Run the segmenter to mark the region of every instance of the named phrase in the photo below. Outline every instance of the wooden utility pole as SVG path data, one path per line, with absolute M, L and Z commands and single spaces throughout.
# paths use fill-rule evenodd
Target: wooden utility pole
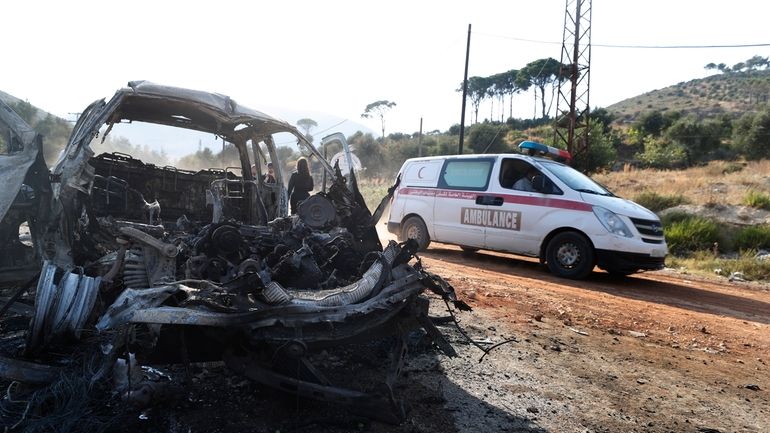
M 471 23 L 468 26 L 468 31 L 466 53 L 464 75 L 463 86 L 462 103 L 461 114 L 460 129 L 459 134 L 460 134 L 458 154 L 463 154 L 464 132 L 465 117 L 466 107 L 466 102 L 468 82 L 468 73 L 469 57 L 471 34 Z
M 423 123 L 423 119 L 421 116 L 420 121 L 420 125 L 418 139 L 418 157 L 422 157 L 422 141 Z

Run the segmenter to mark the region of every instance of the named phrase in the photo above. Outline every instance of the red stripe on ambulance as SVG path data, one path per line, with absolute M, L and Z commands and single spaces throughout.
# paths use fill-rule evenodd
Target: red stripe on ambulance
M 503 197 L 505 203 L 517 204 L 582 211 L 592 211 L 592 206 L 583 202 L 553 198 L 547 198 L 522 195 L 500 194 L 490 192 L 481 194 L 477 192 L 462 191 L 431 188 L 404 187 L 398 190 L 399 194 L 418 196 L 424 196 L 466 200 L 471 200 L 475 201 L 478 196 L 485 195 L 493 195 L 497 197 Z

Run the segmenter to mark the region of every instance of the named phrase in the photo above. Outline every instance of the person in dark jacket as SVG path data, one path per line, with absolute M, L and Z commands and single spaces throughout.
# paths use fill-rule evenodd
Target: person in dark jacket
M 304 158 L 300 158 L 297 162 L 297 170 L 293 172 L 289 180 L 288 189 L 288 193 L 290 200 L 291 210 L 291 214 L 296 214 L 300 203 L 309 197 L 309 192 L 314 188 L 313 180 L 310 174 L 307 160 Z

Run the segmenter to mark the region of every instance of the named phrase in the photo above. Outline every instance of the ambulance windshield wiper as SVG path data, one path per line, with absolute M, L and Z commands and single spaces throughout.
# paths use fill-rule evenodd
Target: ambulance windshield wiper
M 614 195 L 608 192 L 599 192 L 591 189 L 579 188 L 575 191 L 581 192 L 599 195 L 604 196 L 612 196 Z

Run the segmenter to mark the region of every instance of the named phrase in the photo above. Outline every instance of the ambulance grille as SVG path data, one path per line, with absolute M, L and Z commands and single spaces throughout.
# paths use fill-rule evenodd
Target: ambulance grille
M 642 241 L 646 243 L 655 244 L 661 244 L 663 243 L 663 239 L 656 239 L 642 238 Z
M 659 237 L 663 237 L 663 230 L 662 226 L 660 222 L 656 220 L 649 220 L 633 218 L 630 218 L 632 222 L 640 234 L 650 236 Z

